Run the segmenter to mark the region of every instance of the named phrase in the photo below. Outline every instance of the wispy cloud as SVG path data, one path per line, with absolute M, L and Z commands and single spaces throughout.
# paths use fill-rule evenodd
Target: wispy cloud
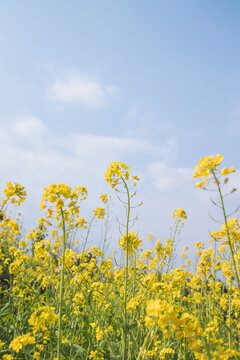
M 48 132 L 48 129 L 40 119 L 34 116 L 20 116 L 22 117 L 18 117 L 14 123 L 13 128 L 13 130 L 16 136 L 18 136 L 31 139 L 38 137 L 40 137 Z
M 94 196 L 106 186 L 104 180 L 104 172 L 111 161 L 127 161 L 130 157 L 133 166 L 135 162 L 139 162 L 139 170 L 144 175 L 144 170 L 140 164 L 140 159 L 147 156 L 157 158 L 167 161 L 167 159 L 162 157 L 170 145 L 166 142 L 160 145 L 154 143 L 149 139 L 143 139 L 132 136 L 128 137 L 100 136 L 90 134 L 72 133 L 67 133 L 60 136 L 50 132 L 42 120 L 34 116 L 19 116 L 6 128 L 0 128 L 0 152 L 6 156 L 0 158 L 0 166 L 2 170 L 1 181 L 3 185 L 7 181 L 16 181 L 26 185 L 30 193 L 29 198 L 32 208 L 38 209 L 38 204 L 41 199 L 41 194 L 44 187 L 51 183 L 65 182 L 71 184 L 72 186 L 81 185 L 87 186 L 92 191 Z M 31 218 L 34 212 L 33 210 L 27 215 Z M 30 199 L 34 197 L 34 202 Z
M 81 73 L 75 72 L 70 72 L 61 77 L 57 78 L 49 90 L 48 95 L 50 99 L 56 102 L 63 103 L 77 103 L 85 106 L 89 108 L 103 108 L 113 101 L 117 100 L 119 97 L 119 91 L 117 87 L 113 85 L 109 84 L 105 85 L 87 75 Z
M 181 188 L 183 184 L 185 184 L 192 180 L 193 171 L 189 168 L 175 168 L 167 166 L 167 164 L 163 161 L 159 161 L 151 164 L 150 165 L 148 169 L 149 174 L 153 180 L 153 182 L 156 188 L 162 190 L 170 190 L 174 188 Z

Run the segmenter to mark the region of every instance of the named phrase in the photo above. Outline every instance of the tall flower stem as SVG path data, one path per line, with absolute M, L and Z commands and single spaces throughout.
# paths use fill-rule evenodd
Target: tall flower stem
M 125 276 L 124 297 L 124 347 L 123 360 L 127 360 L 128 358 L 128 322 L 127 303 L 127 299 L 128 281 L 128 277 L 129 257 L 129 239 L 128 235 L 129 231 L 130 209 L 130 196 L 128 187 L 125 181 L 122 176 L 122 180 L 124 184 L 127 194 L 127 211 L 126 232 L 126 255 L 125 272 Z
M 58 328 L 58 332 L 57 351 L 57 360 L 60 360 L 61 348 L 61 337 L 62 317 L 62 310 L 64 295 L 64 273 L 65 261 L 66 241 L 66 233 L 64 215 L 63 209 L 61 208 L 62 227 L 63 233 L 63 238 L 62 255 L 61 272 L 60 277 L 60 281 L 59 300 L 59 311 Z
M 240 294 L 240 286 L 239 271 L 238 258 L 236 264 L 235 258 L 234 249 L 230 235 L 229 229 L 227 221 L 227 217 L 224 204 L 223 197 L 220 185 L 218 180 L 214 171 L 213 170 L 213 175 L 218 188 L 219 196 L 220 194 L 221 205 L 223 213 L 224 218 L 224 222 L 226 230 L 227 237 L 230 249 L 231 255 L 232 260 L 236 278 L 239 292 L 239 296 Z
M 83 251 L 85 251 L 86 247 L 90 232 L 91 227 L 93 222 L 95 218 L 94 216 L 92 217 L 87 230 L 87 234 L 85 239 L 83 247 Z

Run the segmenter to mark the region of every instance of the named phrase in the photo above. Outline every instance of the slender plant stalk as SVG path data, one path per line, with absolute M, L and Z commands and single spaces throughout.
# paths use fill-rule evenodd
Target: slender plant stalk
M 217 253 L 216 240 L 214 243 L 214 255 L 213 272 L 213 283 L 212 290 L 211 305 L 212 319 L 214 318 L 215 304 L 215 290 L 216 284 L 215 286 L 216 280 L 216 271 L 215 264 L 216 266 L 215 260 L 216 262 Z
M 229 290 L 228 300 L 229 312 L 228 320 L 229 334 L 228 332 L 229 347 L 231 350 L 231 337 L 232 339 L 231 330 L 231 298 L 232 282 L 229 289 L 230 291 Z
M 125 273 L 125 277 L 124 298 L 124 323 L 125 321 L 124 328 L 124 347 L 123 360 L 127 360 L 128 358 L 128 322 L 127 303 L 127 299 L 128 279 L 128 275 L 129 257 L 129 253 L 128 249 L 129 245 L 129 239 L 128 235 L 129 231 L 130 209 L 130 196 L 128 187 L 124 179 L 122 178 L 127 194 L 127 211 L 126 232 L 126 258 Z
M 86 237 L 84 243 L 83 247 L 83 251 L 85 251 L 86 247 L 90 232 L 91 227 L 93 222 L 95 218 L 94 215 L 91 219 L 90 223 L 89 224 Z
M 187 344 L 186 335 L 184 338 L 184 360 L 187 360 Z
M 218 190 L 220 197 L 222 208 L 224 219 L 225 226 L 227 235 L 227 237 L 230 249 L 231 255 L 232 260 L 236 277 L 239 293 L 239 297 L 240 295 L 240 287 L 239 270 L 238 259 L 236 264 L 234 253 L 234 250 L 232 242 L 229 231 L 229 228 L 227 222 L 227 217 L 225 209 L 221 188 L 218 180 L 214 171 L 213 170 L 213 175 L 218 188 Z
M 136 253 L 134 253 L 134 275 L 133 290 L 133 295 L 131 296 L 135 297 L 136 285 Z
M 62 257 L 60 281 L 59 302 L 59 311 L 58 328 L 58 332 L 57 351 L 57 360 L 60 360 L 61 348 L 61 336 L 62 316 L 62 309 L 64 297 L 64 274 L 65 260 L 66 240 L 66 233 L 64 215 L 62 208 L 61 210 L 62 223 L 63 237 Z
M 145 338 L 142 346 L 141 347 L 137 357 L 136 360 L 140 360 L 141 356 L 142 358 L 142 353 L 141 349 L 145 349 L 146 347 L 146 345 L 154 329 L 155 325 L 154 323 L 150 328 Z

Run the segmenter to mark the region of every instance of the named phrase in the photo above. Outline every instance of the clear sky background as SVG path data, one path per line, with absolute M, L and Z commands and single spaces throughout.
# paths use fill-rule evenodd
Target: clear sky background
M 110 162 L 120 160 L 130 165 L 134 174 L 140 174 L 141 180 L 138 189 L 138 199 L 144 201 L 142 208 L 138 210 L 139 220 L 135 227 L 144 239 L 150 231 L 162 239 L 168 237 L 171 224 L 171 214 L 175 208 L 184 207 L 190 217 L 182 234 L 182 243 L 192 244 L 196 241 L 208 242 L 208 231 L 220 226 L 209 220 L 208 211 L 215 211 L 208 200 L 209 194 L 194 188 L 193 168 L 202 156 L 219 153 L 224 154 L 224 165 L 239 168 L 240 111 L 240 4 L 238 0 L 188 1 L 125 1 L 18 1 L 0 2 L 0 148 L 1 188 L 7 180 L 23 183 L 28 189 L 28 200 L 23 209 L 25 229 L 36 225 L 43 188 L 52 183 L 65 182 L 73 186 L 84 185 L 89 189 L 89 209 L 100 204 L 96 197 L 102 192 L 113 193 L 104 181 L 104 172 Z M 240 177 L 238 172 L 234 175 L 233 185 L 239 185 Z M 113 248 L 118 241 L 115 235 L 111 240 Z

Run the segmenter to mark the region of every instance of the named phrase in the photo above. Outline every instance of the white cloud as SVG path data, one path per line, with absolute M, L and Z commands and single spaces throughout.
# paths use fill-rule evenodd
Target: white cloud
M 191 181 L 193 173 L 192 169 L 188 168 L 178 168 L 168 167 L 164 161 L 153 162 L 149 167 L 148 170 L 150 176 L 153 180 L 153 182 L 156 188 L 162 190 L 167 190 L 175 188 L 181 187 L 183 183 Z
M 13 130 L 16 135 L 22 137 L 26 138 L 31 139 L 38 137 L 40 137 L 48 132 L 47 128 L 44 124 L 39 118 L 32 116 L 22 116 L 17 118 L 13 126 Z
M 83 74 L 79 73 L 72 73 L 74 72 L 66 74 L 66 75 L 55 80 L 53 85 L 49 91 L 49 95 L 50 99 L 56 102 L 65 103 L 78 103 L 83 105 L 89 108 L 103 108 L 109 103 L 119 98 L 119 92 L 117 87 L 112 85 L 104 85 L 97 81 Z
M 2 128 L 0 128 L 0 141 L 3 142 L 7 142 L 11 141 L 11 138 L 8 131 L 6 129 Z
M 176 138 L 170 138 L 162 145 L 160 153 L 161 153 L 161 157 L 166 160 L 168 160 L 168 161 L 177 159 L 178 153 L 178 149 L 177 142 Z
M 39 204 L 43 189 L 51 183 L 65 182 L 73 186 L 80 185 L 85 185 L 94 196 L 103 191 L 102 189 L 108 187 L 104 180 L 104 173 L 110 162 L 119 160 L 126 161 L 130 166 L 135 164 L 135 160 L 140 162 L 142 157 L 147 154 L 151 157 L 161 156 L 161 147 L 152 143 L 152 141 L 139 139 L 133 137 L 122 137 L 100 136 L 76 133 L 59 136 L 50 132 L 42 121 L 36 117 L 18 117 L 7 129 L 0 129 L 0 137 L 2 140 L 0 143 L 0 152 L 5 156 L 0 158 L 0 166 L 2 170 L 2 176 L 1 181 L 3 185 L 7 181 L 15 181 L 21 183 L 26 186 L 29 194 L 29 202 L 31 209 L 39 209 Z M 27 217 L 32 219 L 36 210 L 29 210 Z M 140 165 L 140 170 L 144 175 L 144 171 Z M 128 163 L 128 158 L 132 158 L 131 163 Z
M 71 142 L 71 146 L 74 146 L 75 151 L 79 154 L 81 154 L 83 149 L 86 149 L 88 152 L 88 154 L 95 154 L 99 152 L 108 157 L 114 158 L 122 153 L 131 152 L 153 152 L 154 148 L 152 144 L 147 141 L 144 141 L 133 138 L 124 138 L 108 136 L 83 135 L 79 134 L 70 134 Z

